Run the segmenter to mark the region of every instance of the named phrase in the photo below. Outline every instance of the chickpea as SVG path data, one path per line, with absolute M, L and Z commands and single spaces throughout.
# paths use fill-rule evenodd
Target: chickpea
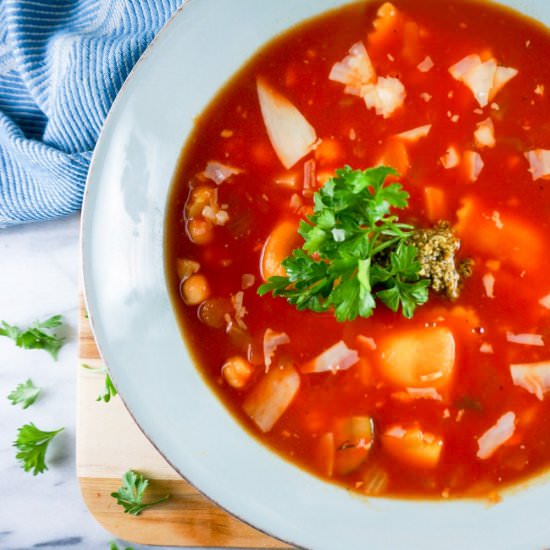
M 187 230 L 189 237 L 195 244 L 200 245 L 204 245 L 208 244 L 212 241 L 214 236 L 213 225 L 210 221 L 202 219 L 191 219 L 187 225 Z
M 181 294 L 184 301 L 187 305 L 197 305 L 210 297 L 210 288 L 207 280 L 205 276 L 201 274 L 194 274 L 183 282 L 181 286 Z
M 219 298 L 210 298 L 202 302 L 199 307 L 197 314 L 201 322 L 213 328 L 221 328 L 225 326 L 225 315 L 230 313 L 234 310 L 230 300 L 226 298 Z
M 198 272 L 200 268 L 200 264 L 197 262 L 189 259 L 183 258 L 178 258 L 176 261 L 176 268 L 177 274 L 180 280 L 185 280 L 194 274 Z
M 227 359 L 225 363 L 222 365 L 221 372 L 224 379 L 232 388 L 239 389 L 244 388 L 251 378 L 253 372 L 253 368 L 251 364 L 241 356 L 234 356 Z
M 186 208 L 186 212 L 188 217 L 192 218 L 200 215 L 204 207 L 209 205 L 211 206 L 217 203 L 217 189 L 205 186 L 198 186 L 192 190 L 187 201 Z

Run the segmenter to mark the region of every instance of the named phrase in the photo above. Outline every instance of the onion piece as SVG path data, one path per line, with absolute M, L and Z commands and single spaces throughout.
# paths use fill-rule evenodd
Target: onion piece
M 491 273 L 486 273 L 482 278 L 482 282 L 485 290 L 486 296 L 491 299 L 495 298 L 494 297 L 494 290 L 495 278 L 493 274 Z
M 408 395 L 415 399 L 432 399 L 437 401 L 441 401 L 442 397 L 440 393 L 434 388 L 429 387 L 423 388 L 416 388 L 408 387 L 404 389 Z
M 406 92 L 404 87 L 400 80 L 394 77 L 379 77 L 375 84 L 368 84 L 362 88 L 361 95 L 368 109 L 375 109 L 376 114 L 388 119 L 397 109 L 403 105 L 406 96 Z
M 494 352 L 493 346 L 489 343 L 485 342 L 481 344 L 480 349 L 479 351 L 482 353 L 489 354 L 493 354 Z
M 264 331 L 263 343 L 264 363 L 267 371 L 271 365 L 273 356 L 277 348 L 281 345 L 288 344 L 290 341 L 290 339 L 286 333 L 282 332 L 276 332 L 269 328 Z
M 242 170 L 232 166 L 221 163 L 217 161 L 209 161 L 206 166 L 205 170 L 203 171 L 203 175 L 207 178 L 216 183 L 216 185 L 220 185 L 232 176 L 242 173 Z
M 431 123 L 426 125 L 420 126 L 404 132 L 398 134 L 395 136 L 409 142 L 415 142 L 422 138 L 427 136 L 432 128 Z
M 430 56 L 426 56 L 423 61 L 418 64 L 417 68 L 419 71 L 424 73 L 429 71 L 434 67 L 434 63 Z
M 479 153 L 475 151 L 465 151 L 463 155 L 463 161 L 467 179 L 471 182 L 476 182 L 484 166 L 484 163 Z
M 376 73 L 373 66 L 363 41 L 359 41 L 352 45 L 347 56 L 341 61 L 334 64 L 329 75 L 329 79 L 346 85 L 345 93 L 359 96 L 361 88 L 365 85 L 370 83 L 376 79 Z
M 308 373 L 335 372 L 348 369 L 360 360 L 357 351 L 348 348 L 344 341 L 341 340 L 310 361 L 303 365 L 300 370 L 304 373 Z
M 498 420 L 495 425 L 488 429 L 483 435 L 478 438 L 478 446 L 477 457 L 484 460 L 490 458 L 499 447 L 511 438 L 515 430 L 515 422 L 516 418 L 515 413 L 510 411 L 501 416 Z
M 450 169 L 455 167 L 459 165 L 460 161 L 460 155 L 458 151 L 455 146 L 450 146 L 446 151 L 445 155 L 440 158 L 442 165 L 445 169 Z
M 373 351 L 377 349 L 376 341 L 371 337 L 360 334 L 356 336 L 356 339 L 357 343 L 361 346 L 368 350 Z
M 293 401 L 300 387 L 300 376 L 292 366 L 288 365 L 282 368 L 271 369 L 253 388 L 247 396 L 243 404 L 243 409 L 259 428 L 263 432 L 269 432 Z
M 496 141 L 494 131 L 494 124 L 491 118 L 487 118 L 477 124 L 477 128 L 474 133 L 474 138 L 477 146 L 481 148 L 482 147 L 487 147 L 491 148 L 495 146 Z
M 287 170 L 293 166 L 313 149 L 317 142 L 317 135 L 315 130 L 298 109 L 285 97 L 270 87 L 264 79 L 257 78 L 257 89 L 262 115 L 270 141 L 278 157 Z
M 530 393 L 535 395 L 538 399 L 542 401 L 546 392 L 550 391 L 550 361 L 544 361 L 540 362 L 519 364 L 511 364 L 510 369 L 511 375 L 514 385 L 521 387 Z
M 518 70 L 517 69 L 500 66 L 498 66 L 495 73 L 493 86 L 491 95 L 490 100 L 492 100 L 497 93 L 501 90 L 504 85 L 518 74 Z
M 243 320 L 247 313 L 247 310 L 243 303 L 244 295 L 243 291 L 238 291 L 237 293 L 231 296 L 231 302 L 235 312 L 235 322 L 240 328 L 246 331 L 247 327 Z
M 479 55 L 473 54 L 464 58 L 449 68 L 449 72 L 455 79 L 464 83 L 472 92 L 480 107 L 486 107 L 490 102 L 506 83 L 519 73 L 516 69 L 506 67 L 498 66 L 496 60 L 492 58 L 482 62 Z
M 525 154 L 530 166 L 529 170 L 533 180 L 537 180 L 541 178 L 548 178 L 550 175 L 550 150 L 540 149 L 536 149 L 526 152 Z
M 542 335 L 525 333 L 523 334 L 515 334 L 507 331 L 506 336 L 506 340 L 509 342 L 522 345 L 535 346 L 544 346 L 544 343 Z
M 539 300 L 538 303 L 547 309 L 550 309 L 550 293 Z
M 433 387 L 417 388 L 411 387 L 407 387 L 404 392 L 395 392 L 391 394 L 391 397 L 395 399 L 406 403 L 411 402 L 418 399 L 429 399 L 437 401 L 442 401 L 443 399 L 442 395 Z

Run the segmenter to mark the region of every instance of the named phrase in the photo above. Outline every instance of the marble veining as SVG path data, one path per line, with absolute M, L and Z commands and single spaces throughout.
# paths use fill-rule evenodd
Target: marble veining
M 48 354 L 39 350 L 21 350 L 5 337 L 0 340 L 0 550 L 56 549 L 107 550 L 113 537 L 98 524 L 88 511 L 81 498 L 75 471 L 75 433 L 78 297 L 79 287 L 79 216 L 72 216 L 63 220 L 0 230 L 0 319 L 23 326 L 58 313 L 64 315 L 66 343 L 60 352 L 58 361 L 54 362 Z M 49 470 L 35 477 L 23 471 L 15 460 L 15 450 L 12 446 L 18 427 L 28 422 L 34 422 L 40 429 L 47 430 L 64 426 L 65 430 L 52 443 L 48 458 Z M 43 390 L 35 404 L 25 410 L 11 404 L 6 398 L 8 393 L 27 378 L 31 378 Z M 119 549 L 131 545 L 135 550 L 145 547 L 119 542 Z

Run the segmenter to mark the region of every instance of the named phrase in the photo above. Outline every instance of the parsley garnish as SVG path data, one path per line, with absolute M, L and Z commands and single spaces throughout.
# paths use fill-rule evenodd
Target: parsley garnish
M 114 541 L 110 541 L 110 543 L 109 550 L 120 550 L 116 542 Z M 131 547 L 127 547 L 123 550 L 135 550 Z
M 407 243 L 415 227 L 400 222 L 397 216 L 391 213 L 392 208 L 407 208 L 409 195 L 398 182 L 384 183 L 388 176 L 398 174 L 391 168 L 382 166 L 361 171 L 346 167 L 336 171 L 336 176 L 330 179 L 314 196 L 314 214 L 300 223 L 299 234 L 305 239 L 302 248 L 296 250 L 282 262 L 287 275 L 272 277 L 257 290 L 260 296 L 272 291 L 273 296 L 283 296 L 299 310 L 308 309 L 317 312 L 333 310 L 338 321 L 354 320 L 357 316 L 368 317 L 372 315 L 378 299 L 395 312 L 401 307 L 404 317 L 411 318 L 416 307 L 427 302 L 430 281 L 419 277 L 420 266 L 417 247 Z
M 33 423 L 28 423 L 19 428 L 17 438 L 13 445 L 20 451 L 16 454 L 16 458 L 20 461 L 23 468 L 26 472 L 32 471 L 34 476 L 48 469 L 45 461 L 45 457 L 48 446 L 55 436 L 63 430 L 63 428 L 53 431 L 48 432 L 42 431 L 36 427 Z
M 86 369 L 94 372 L 101 373 L 105 373 L 105 383 L 103 393 L 101 393 L 97 396 L 96 401 L 102 401 L 107 403 L 114 397 L 118 395 L 118 393 L 111 379 L 104 366 L 95 368 L 87 364 L 82 364 L 81 366 Z
M 8 395 L 8 399 L 12 402 L 12 405 L 21 404 L 23 409 L 27 408 L 35 402 L 41 390 L 35 386 L 31 379 L 28 379 L 26 382 L 18 384 L 18 386 Z
M 0 328 L 0 336 L 5 336 L 13 340 L 17 346 L 26 349 L 42 349 L 50 353 L 54 360 L 57 360 L 58 353 L 64 342 L 63 339 L 50 332 L 62 324 L 62 315 L 56 315 L 42 322 L 35 322 L 30 328 L 23 330 L 16 326 L 8 324 L 6 321 L 1 321 Z
M 165 501 L 169 499 L 171 495 L 167 495 L 156 501 L 149 503 L 142 503 L 144 494 L 150 482 L 140 473 L 129 470 L 122 477 L 123 484 L 117 492 L 110 493 L 115 498 L 118 504 L 124 508 L 124 512 L 135 516 L 139 515 L 142 511 L 150 507 Z
M 105 377 L 105 383 L 104 390 L 103 394 L 98 395 L 96 401 L 102 401 L 108 403 L 112 397 L 115 397 L 118 393 L 110 377 L 106 372 Z

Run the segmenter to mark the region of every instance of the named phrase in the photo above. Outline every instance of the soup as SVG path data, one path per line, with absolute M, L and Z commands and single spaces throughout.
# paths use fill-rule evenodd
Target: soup
M 275 452 L 315 475 L 366 495 L 436 498 L 483 496 L 498 498 L 499 489 L 544 471 L 550 463 L 549 406 L 550 374 L 550 288 L 544 258 L 549 253 L 550 173 L 549 115 L 550 65 L 541 63 L 550 47 L 547 30 L 514 13 L 491 4 L 461 1 L 403 0 L 392 3 L 353 3 L 300 25 L 266 45 L 219 93 L 200 117 L 182 155 L 169 203 L 167 226 L 167 273 L 178 317 L 199 369 L 222 401 L 247 430 Z

